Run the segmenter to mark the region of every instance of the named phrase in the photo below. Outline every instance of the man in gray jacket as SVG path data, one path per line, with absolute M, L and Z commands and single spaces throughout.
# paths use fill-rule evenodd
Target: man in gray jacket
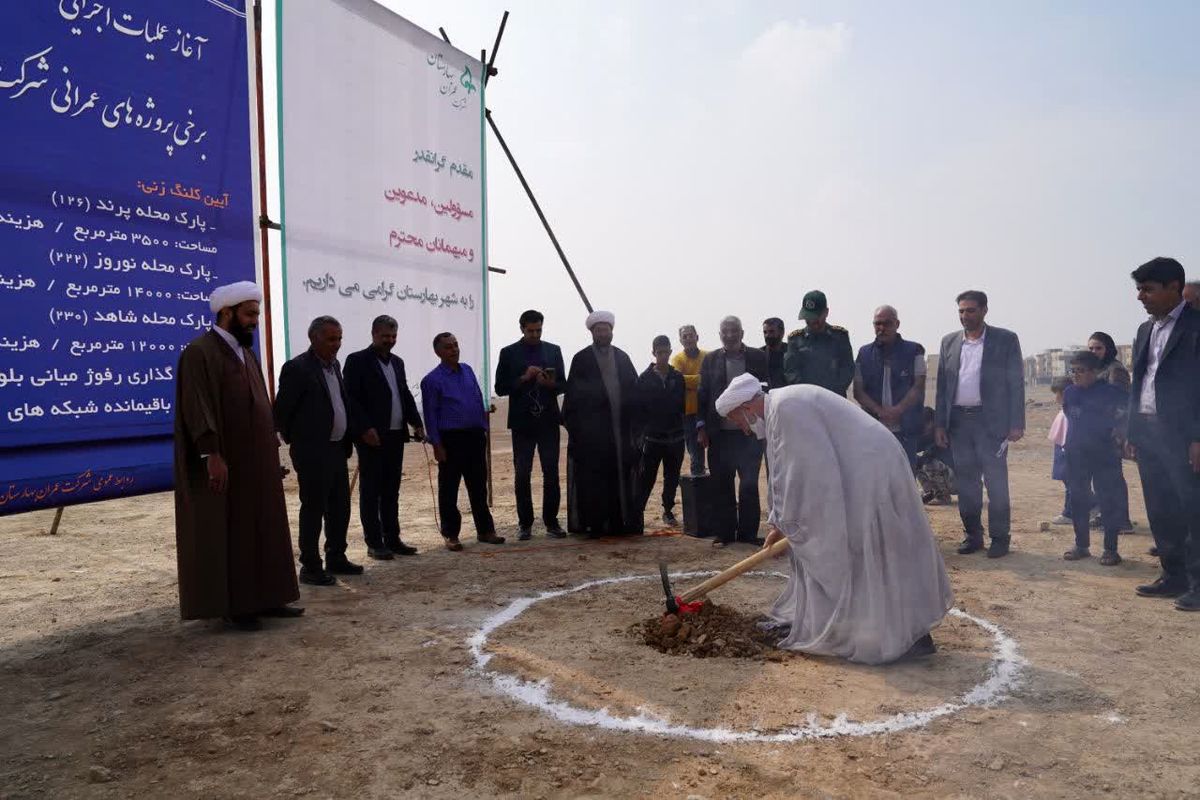
M 1010 331 L 984 324 L 989 305 L 985 292 L 970 290 L 957 296 L 958 311 L 963 330 L 946 335 L 941 343 L 937 375 L 935 422 L 935 437 L 938 447 L 950 447 L 954 457 L 960 512 L 966 535 L 957 552 L 966 555 L 983 549 L 983 490 L 985 483 L 988 496 L 989 558 L 1000 558 L 1009 552 L 1011 518 L 1007 463 L 1008 445 L 1022 438 L 1025 427 L 1024 369 L 1018 336 Z

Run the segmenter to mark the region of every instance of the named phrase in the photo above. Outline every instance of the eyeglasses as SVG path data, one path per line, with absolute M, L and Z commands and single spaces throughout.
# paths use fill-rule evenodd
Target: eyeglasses
M 1085 374 L 1095 371 L 1088 368 L 1074 367 L 1070 369 L 1070 374 L 1079 375 Z

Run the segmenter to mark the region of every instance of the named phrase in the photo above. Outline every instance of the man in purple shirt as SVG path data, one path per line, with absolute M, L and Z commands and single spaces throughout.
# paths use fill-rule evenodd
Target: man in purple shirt
M 462 519 L 457 502 L 460 483 L 465 480 L 478 540 L 483 543 L 503 544 L 505 539 L 496 535 L 493 519 L 487 504 L 486 474 L 488 411 L 484 406 L 479 382 L 469 365 L 459 363 L 460 352 L 456 336 L 444 331 L 433 339 L 433 349 L 442 362 L 421 380 L 421 392 L 427 440 L 432 444 L 438 465 L 438 504 L 443 536 L 450 551 L 462 551 L 459 535 Z

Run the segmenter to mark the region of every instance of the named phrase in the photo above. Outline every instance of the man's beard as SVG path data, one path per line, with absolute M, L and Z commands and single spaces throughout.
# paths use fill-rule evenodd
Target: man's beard
M 765 344 L 769 347 L 774 347 L 782 343 L 782 337 L 768 336 L 770 337 L 764 337 Z
M 229 332 L 238 342 L 242 347 L 249 348 L 253 347 L 253 339 L 254 327 L 243 327 L 235 317 L 230 322 L 230 327 Z

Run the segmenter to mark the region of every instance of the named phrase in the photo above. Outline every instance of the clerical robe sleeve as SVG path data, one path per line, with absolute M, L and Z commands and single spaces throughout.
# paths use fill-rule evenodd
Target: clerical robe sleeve
M 199 455 L 207 455 L 220 452 L 220 441 L 217 408 L 219 402 L 218 377 L 210 373 L 204 354 L 196 346 L 190 346 L 182 353 L 178 369 L 181 387 L 178 411 L 188 438 Z

